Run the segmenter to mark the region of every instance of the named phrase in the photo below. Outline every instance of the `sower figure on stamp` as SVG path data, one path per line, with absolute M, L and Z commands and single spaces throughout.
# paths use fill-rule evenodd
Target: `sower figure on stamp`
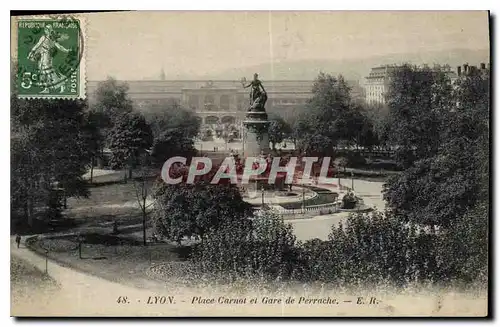
M 68 39 L 68 35 L 64 34 L 60 35 L 54 31 L 51 25 L 46 25 L 44 31 L 44 35 L 41 36 L 39 40 L 31 50 L 28 55 L 28 60 L 37 61 L 41 82 L 45 83 L 45 88 L 42 92 L 48 92 L 48 87 L 58 88 L 61 80 L 62 79 L 55 70 L 53 66 L 53 58 L 55 51 L 58 50 L 68 54 L 71 50 L 64 47 L 58 42 Z
M 250 83 L 246 84 L 246 80 L 244 77 L 242 80 L 242 84 L 244 88 L 251 87 L 250 96 L 250 106 L 249 110 L 256 109 L 264 110 L 265 103 L 267 100 L 267 94 L 261 82 L 258 78 L 258 74 L 256 72 L 253 79 Z

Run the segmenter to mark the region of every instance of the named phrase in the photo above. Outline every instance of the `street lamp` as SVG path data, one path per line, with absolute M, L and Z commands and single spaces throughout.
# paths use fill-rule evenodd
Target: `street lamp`
M 49 250 L 47 249 L 45 249 L 45 274 L 49 275 L 48 274 L 48 256 Z
M 63 188 L 63 192 L 64 206 L 63 204 L 65 210 L 66 208 L 67 210 L 67 199 L 66 192 L 66 188 Z
M 82 235 L 78 235 L 78 245 L 79 259 L 82 259 L 82 244 L 84 240 L 83 236 Z
M 262 207 L 264 207 L 264 187 L 263 185 L 261 189 L 262 203 Z
M 304 183 L 302 183 L 302 210 L 303 212 L 302 213 L 306 212 L 305 211 L 305 190 Z
M 258 183 L 256 178 L 255 180 L 255 198 L 257 196 L 258 188 Z
M 354 190 L 354 181 L 353 176 L 354 178 L 354 174 L 351 170 L 351 189 Z
M 241 123 L 241 133 L 242 149 L 242 155 L 244 158 L 245 154 L 245 131 L 243 123 Z

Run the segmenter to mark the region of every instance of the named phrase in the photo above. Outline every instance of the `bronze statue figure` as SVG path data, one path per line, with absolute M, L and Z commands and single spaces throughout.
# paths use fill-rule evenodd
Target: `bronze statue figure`
M 267 100 L 267 94 L 261 82 L 258 78 L 258 74 L 256 72 L 252 81 L 247 84 L 245 78 L 242 79 L 242 84 L 244 88 L 251 87 L 249 103 L 250 104 L 249 111 L 265 111 L 265 104 Z

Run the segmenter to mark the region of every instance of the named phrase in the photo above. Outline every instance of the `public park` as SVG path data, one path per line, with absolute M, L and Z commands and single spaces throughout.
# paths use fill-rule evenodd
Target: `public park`
M 93 101 L 25 100 L 12 97 L 11 263 L 12 299 L 27 302 L 34 289 L 48 296 L 58 289 L 131 287 L 135 289 L 173 292 L 183 287 L 206 289 L 210 287 L 231 291 L 258 290 L 274 293 L 288 287 L 315 290 L 382 286 L 398 289 L 419 285 L 477 290 L 486 288 L 487 279 L 489 196 L 489 73 L 472 69 L 452 83 L 442 70 L 403 65 L 391 73 L 386 103 L 377 107 L 354 101 L 343 77 L 322 73 L 312 82 L 311 98 L 291 116 L 283 117 L 266 110 L 268 95 L 257 73 L 250 82 L 240 80 L 246 103 L 241 120 L 231 126 L 203 121 L 190 109 L 171 101 L 153 104 L 151 111 L 139 111 L 128 95 L 128 84 L 111 78 L 98 84 Z M 209 157 L 214 164 L 213 173 L 228 156 L 237 163 L 251 156 L 271 161 L 278 157 L 283 167 L 293 157 L 299 158 L 295 173 L 304 174 L 303 157 L 331 158 L 327 171 L 332 183 L 321 183 L 317 177 L 319 165 L 312 165 L 311 181 L 307 184 L 294 177 L 290 184 L 283 175 L 270 185 L 265 174 L 252 176 L 247 184 L 208 183 L 203 177 L 186 184 L 186 165 L 177 165 L 168 172 L 181 178 L 183 182 L 169 186 L 161 177 L 162 166 L 169 158 Z M 433 94 L 431 102 L 423 95 Z

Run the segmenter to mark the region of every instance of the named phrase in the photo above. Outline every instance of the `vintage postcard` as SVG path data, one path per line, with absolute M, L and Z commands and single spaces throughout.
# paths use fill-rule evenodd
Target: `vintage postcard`
M 11 249 L 11 316 L 104 317 L 207 317 L 227 316 L 252 317 L 486 317 L 492 313 L 489 307 L 490 129 L 490 19 L 488 11 L 134 11 L 49 15 L 11 16 Z

